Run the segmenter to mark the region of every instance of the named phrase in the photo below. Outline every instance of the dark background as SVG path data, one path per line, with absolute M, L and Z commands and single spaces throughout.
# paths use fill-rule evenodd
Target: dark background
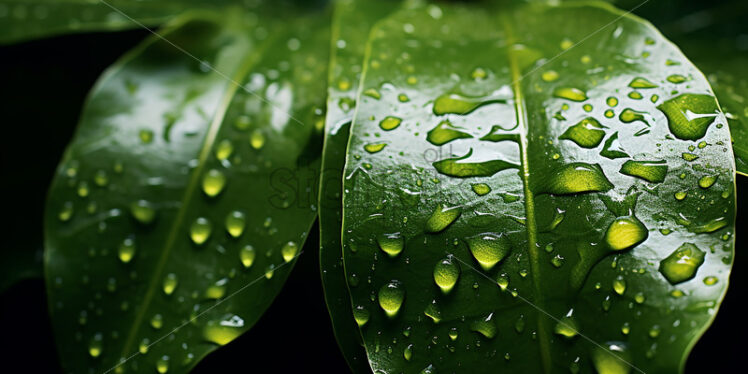
M 64 148 L 72 135 L 85 97 L 100 74 L 121 55 L 147 36 L 149 32 L 140 30 L 126 32 L 72 35 L 0 47 L 0 118 L 3 122 L 0 151 L 2 164 L 1 202 L 2 235 L 0 272 L 13 272 L 28 263 L 37 263 L 38 272 L 23 275 L 30 278 L 3 290 L 0 284 L 0 364 L 4 368 L 22 368 L 25 373 L 60 373 L 54 339 L 48 317 L 44 284 L 40 277 L 41 261 L 42 215 L 47 188 Z M 312 244 L 300 258 L 283 291 L 256 325 L 240 338 L 211 354 L 197 365 L 195 373 L 232 372 L 344 372 L 348 370 L 335 341 L 323 297 L 318 268 L 316 227 L 307 241 Z M 738 204 L 736 256 L 728 292 L 715 322 L 695 347 L 687 364 L 686 373 L 729 372 L 744 365 L 744 340 L 748 333 L 740 300 L 747 291 L 748 262 L 740 252 L 747 242 L 740 229 L 748 226 L 748 207 L 744 198 Z M 738 177 L 738 196 L 748 196 L 748 177 Z M 297 312 L 304 309 L 303 318 Z

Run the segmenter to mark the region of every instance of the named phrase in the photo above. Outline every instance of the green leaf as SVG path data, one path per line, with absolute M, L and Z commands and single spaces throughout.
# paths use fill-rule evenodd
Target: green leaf
M 399 5 L 400 1 L 347 0 L 336 3 L 332 26 L 332 38 L 328 88 L 325 139 L 322 161 L 319 207 L 320 233 L 320 267 L 326 302 L 333 326 L 333 330 L 342 353 L 353 371 L 361 373 L 369 372 L 370 368 L 354 318 L 347 286 L 347 282 L 343 268 L 340 238 L 342 206 L 341 202 L 342 188 L 341 178 L 345 162 L 345 152 L 348 141 L 350 125 L 355 109 L 355 99 L 369 31 L 375 22 L 384 17 Z M 353 279 L 354 284 L 360 280 Z
M 326 75 L 330 17 L 313 11 L 305 17 L 286 7 L 275 12 L 271 3 L 261 18 L 235 13 L 183 18 L 162 33 L 165 40 L 153 36 L 109 69 L 93 90 L 84 109 L 79 128 L 62 161 L 50 191 L 46 215 L 46 272 L 50 310 L 63 365 L 68 371 L 117 372 L 188 372 L 202 357 L 248 330 L 267 308 L 286 280 L 316 215 L 314 182 L 321 152 L 325 81 L 317 78 Z
M 65 33 L 99 31 L 114 31 L 143 27 L 137 23 L 147 26 L 152 26 L 160 24 L 174 16 L 183 13 L 187 10 L 214 8 L 231 4 L 228 0 L 209 1 L 201 0 L 172 0 L 150 1 L 114 0 L 99 1 L 77 0 L 0 0 L 0 43 L 10 43 Z
M 361 90 L 378 90 L 377 98 L 361 94 L 352 128 L 344 177 L 343 252 L 346 275 L 362 280 L 350 289 L 354 307 L 367 311 L 370 319 L 361 328 L 372 369 L 384 372 L 559 372 L 646 373 L 682 371 L 688 353 L 714 317 L 727 287 L 734 247 L 734 173 L 726 118 L 719 110 L 706 80 L 681 52 L 649 24 L 601 3 L 566 3 L 485 10 L 445 4 L 440 13 L 421 9 L 400 11 L 373 29 Z M 566 130 L 591 117 L 601 124 L 586 129 L 605 131 L 604 141 L 594 146 Z M 466 134 L 448 142 L 428 143 L 428 133 L 446 120 Z M 458 176 L 439 170 L 435 163 L 467 155 Z M 380 152 L 368 153 L 364 147 L 373 143 L 386 145 Z M 380 125 L 385 118 L 401 118 L 398 127 Z M 516 165 L 493 173 L 495 161 Z M 699 158 L 686 161 L 684 153 L 695 153 Z

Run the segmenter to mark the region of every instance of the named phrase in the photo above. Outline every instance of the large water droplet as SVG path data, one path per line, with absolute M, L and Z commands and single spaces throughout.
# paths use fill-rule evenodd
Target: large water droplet
M 555 171 L 550 178 L 544 178 L 537 185 L 536 190 L 540 193 L 547 193 L 561 195 L 590 192 L 608 191 L 614 187 L 609 181 L 598 164 L 572 163 L 563 166 Z
M 596 346 L 592 349 L 591 356 L 594 366 L 598 374 L 628 374 L 631 368 L 630 361 L 630 355 L 625 344 L 621 342 L 609 342 L 601 346 Z
M 609 248 L 615 251 L 619 251 L 632 248 L 647 239 L 648 235 L 648 230 L 641 221 L 632 215 L 633 216 L 620 217 L 616 218 L 607 229 L 605 235 L 605 241 Z
M 553 95 L 556 97 L 565 99 L 577 102 L 581 102 L 587 100 L 587 97 L 585 92 L 577 88 L 565 87 L 555 89 Z
M 436 208 L 427 221 L 425 227 L 425 231 L 429 233 L 437 233 L 444 230 L 456 220 L 461 215 L 461 209 L 459 206 L 455 207 L 449 207 L 440 204 Z
M 198 245 L 202 245 L 210 238 L 212 231 L 212 225 L 208 219 L 204 217 L 198 217 L 192 224 L 190 227 L 190 237 L 193 242 Z
M 380 121 L 379 125 L 383 130 L 388 131 L 394 130 L 395 128 L 399 127 L 402 121 L 402 119 L 397 117 L 392 116 L 388 116 L 386 117 Z
M 353 311 L 354 318 L 358 326 L 361 327 L 363 326 L 369 321 L 370 317 L 370 312 L 363 306 L 358 305 L 360 306 L 355 307 Z
M 235 238 L 241 236 L 245 228 L 246 222 L 246 217 L 244 213 L 239 211 L 231 211 L 227 216 L 225 220 L 225 224 L 226 230 L 229 234 L 231 236 Z
M 484 270 L 489 270 L 506 257 L 511 252 L 511 244 L 505 235 L 501 234 L 487 233 L 481 234 L 466 238 L 469 249 L 472 255 Z
M 661 104 L 657 108 L 664 113 L 667 118 L 670 131 L 675 137 L 684 140 L 697 140 L 705 136 L 708 128 L 715 120 L 719 109 L 716 101 L 713 96 L 697 94 L 682 94 Z
M 393 258 L 398 256 L 402 252 L 405 243 L 404 239 L 399 232 L 395 233 L 391 233 L 383 234 L 377 236 L 377 242 L 381 250 L 386 253 L 389 257 Z
M 471 157 L 473 152 L 472 147 L 465 156 L 450 158 L 434 162 L 433 165 L 439 173 L 450 176 L 459 178 L 476 177 L 487 177 L 492 176 L 500 171 L 511 168 L 518 168 L 518 165 L 502 160 L 493 160 L 478 162 L 459 162 Z
M 389 318 L 396 316 L 402 305 L 405 297 L 405 291 L 403 285 L 398 280 L 393 280 L 381 287 L 378 293 L 378 301 L 380 306 Z
M 452 114 L 464 115 L 468 114 L 482 106 L 492 103 L 503 102 L 506 100 L 499 100 L 495 98 L 477 97 L 471 97 L 454 93 L 449 94 L 443 94 L 436 99 L 433 106 L 433 113 L 437 115 Z
M 219 345 L 223 345 L 227 344 L 241 335 L 244 325 L 243 319 L 236 315 L 232 315 L 229 317 L 218 320 L 213 320 L 208 322 L 203 329 L 203 338 L 208 341 Z
M 289 241 L 282 247 L 281 252 L 283 258 L 285 262 L 289 262 L 293 260 L 296 256 L 298 252 L 298 245 L 297 243 L 293 241 Z
M 604 137 L 605 135 L 604 127 L 595 119 L 589 116 L 588 118 L 584 119 L 575 125 L 567 129 L 559 138 L 571 140 L 581 147 L 586 148 L 594 148 L 598 146 Z
M 427 140 L 431 143 L 438 146 L 445 144 L 458 139 L 468 138 L 472 138 L 471 135 L 460 130 L 452 125 L 450 121 L 445 120 L 441 122 L 427 133 Z
M 202 188 L 204 193 L 209 197 L 214 197 L 221 193 L 226 183 L 226 178 L 224 174 L 220 171 L 216 169 L 211 169 L 203 176 L 202 183 Z
M 497 335 L 498 329 L 494 321 L 494 315 L 495 314 L 491 313 L 483 318 L 477 320 L 473 322 L 470 326 L 471 330 L 479 333 L 487 338 L 492 339 Z
M 437 285 L 445 294 L 450 292 L 454 287 L 459 278 L 461 270 L 458 264 L 452 261 L 452 257 L 446 258 L 438 262 L 434 268 L 433 273 L 434 280 Z
M 668 167 L 666 161 L 662 160 L 650 161 L 638 161 L 628 160 L 621 166 L 620 171 L 623 174 L 639 178 L 652 183 L 660 183 L 664 181 L 667 174 Z
M 694 243 L 685 243 L 660 262 L 659 270 L 671 284 L 677 284 L 692 279 L 695 275 L 698 269 L 704 263 L 705 252 L 700 250 Z
M 205 292 L 205 297 L 209 299 L 219 299 L 225 296 L 226 290 L 227 290 L 228 278 L 222 278 L 217 281 L 208 287 Z
M 239 253 L 241 262 L 244 267 L 247 268 L 251 267 L 254 261 L 256 256 L 256 252 L 251 245 L 246 245 L 240 249 Z

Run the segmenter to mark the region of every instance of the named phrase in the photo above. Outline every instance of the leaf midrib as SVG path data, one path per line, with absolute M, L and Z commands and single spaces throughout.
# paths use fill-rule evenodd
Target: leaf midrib
M 535 213 L 534 195 L 530 188 L 530 171 L 528 161 L 529 126 L 523 92 L 520 84 L 523 77 L 519 68 L 516 56 L 512 47 L 516 42 L 511 22 L 506 13 L 502 12 L 500 19 L 503 24 L 507 39 L 506 47 L 510 67 L 516 120 L 520 130 L 520 143 L 521 165 L 520 176 L 522 180 L 525 197 L 524 201 L 526 220 L 527 244 L 532 273 L 534 292 L 533 306 L 540 310 L 545 310 L 541 288 L 539 252 L 537 245 L 537 225 Z M 545 373 L 550 373 L 551 361 L 549 344 L 550 340 L 547 319 L 538 312 L 538 330 L 541 362 Z
M 254 50 L 248 51 L 247 56 L 231 78 L 231 82 L 226 82 L 227 88 L 217 108 L 206 135 L 198 156 L 198 162 L 190 177 L 184 194 L 181 200 L 179 209 L 168 234 L 167 240 L 152 277 L 141 305 L 123 346 L 121 357 L 128 357 L 128 352 L 134 341 L 155 294 L 171 251 L 173 248 L 182 225 L 191 200 L 199 183 L 200 177 L 222 124 L 228 108 L 239 87 L 238 82 L 249 73 L 250 69 L 258 62 L 267 46 L 272 44 L 274 37 L 269 37 Z

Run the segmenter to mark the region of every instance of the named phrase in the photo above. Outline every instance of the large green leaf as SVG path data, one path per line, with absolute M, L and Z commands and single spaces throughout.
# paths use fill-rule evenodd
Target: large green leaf
M 357 111 L 351 132 L 344 182 L 343 255 L 347 276 L 361 279 L 350 291 L 372 369 L 384 372 L 550 372 L 653 373 L 682 371 L 687 354 L 714 317 L 727 286 L 734 248 L 734 175 L 728 128 L 704 76 L 680 52 L 648 23 L 599 3 L 564 3 L 558 6 L 541 5 L 486 11 L 449 5 L 441 12 L 410 10 L 399 12 L 373 30 L 361 88 Z
M 319 208 L 320 232 L 320 267 L 326 302 L 330 313 L 334 332 L 343 355 L 354 372 L 366 372 L 370 370 L 353 314 L 345 276 L 343 269 L 340 235 L 342 219 L 342 185 L 341 178 L 345 162 L 345 153 L 349 135 L 350 125 L 354 112 L 356 95 L 369 32 L 374 23 L 394 10 L 401 2 L 396 0 L 383 1 L 367 0 L 343 0 L 336 3 L 332 26 L 331 51 L 329 71 L 325 138 L 322 162 Z
M 257 18 L 235 13 L 184 19 L 162 33 L 166 40 L 151 38 L 112 67 L 95 87 L 84 109 L 79 128 L 62 161 L 50 191 L 46 217 L 46 271 L 50 310 L 63 364 L 67 371 L 115 372 L 187 372 L 205 355 L 252 327 L 284 284 L 315 217 L 316 188 L 313 184 L 321 151 L 325 82 L 317 77 L 326 75 L 330 17 L 313 12 L 303 17 L 286 6 Z

